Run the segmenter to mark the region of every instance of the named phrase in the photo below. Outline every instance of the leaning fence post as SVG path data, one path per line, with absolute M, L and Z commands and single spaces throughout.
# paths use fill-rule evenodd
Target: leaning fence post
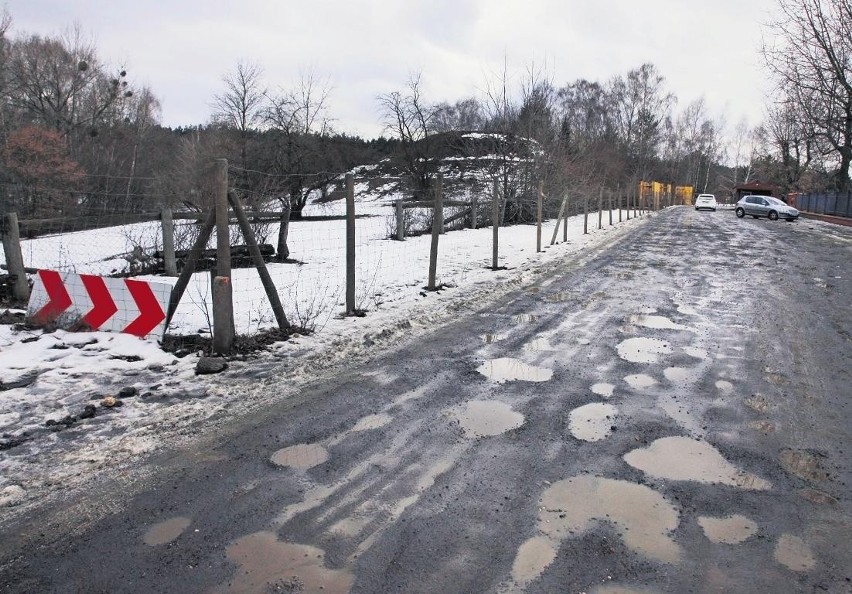
M 498 179 L 494 179 L 493 183 L 492 202 L 492 270 L 498 270 L 498 251 L 499 231 L 500 209 L 499 187 L 499 183 Z
M 543 182 L 539 182 L 539 185 L 537 195 L 537 216 L 536 251 L 541 253 L 542 222 L 543 200 L 544 193 L 543 190 Z
M 355 315 L 355 215 L 354 192 L 354 175 L 348 172 L 345 177 L 346 199 L 346 309 L 346 315 Z
M 222 354 L 230 354 L 233 346 L 235 332 L 234 325 L 231 274 L 231 252 L 229 226 L 228 189 L 228 161 L 224 159 L 216 159 L 215 188 L 215 204 L 217 243 L 216 270 L 217 276 L 214 280 L 213 291 L 213 348 L 215 352 Z
M 166 276 L 177 276 L 177 269 L 174 242 L 174 224 L 172 212 L 170 208 L 163 208 L 161 211 L 161 219 L 163 250 L 164 272 Z
M 395 204 L 396 220 L 396 239 L 401 241 L 404 240 L 405 232 L 403 200 L 397 200 L 393 203 Z
M 27 277 L 23 261 L 20 239 L 20 234 L 17 213 L 11 212 L 6 215 L 6 228 L 3 234 L 3 245 L 6 256 L 9 275 L 13 280 L 12 292 L 16 301 L 23 302 L 28 302 L 30 291 Z
M 443 225 L 443 211 L 442 186 L 442 177 L 439 173 L 433 183 L 434 195 L 434 199 L 432 223 L 432 237 L 430 253 L 430 259 L 427 290 L 436 290 L 436 276 L 439 238 Z

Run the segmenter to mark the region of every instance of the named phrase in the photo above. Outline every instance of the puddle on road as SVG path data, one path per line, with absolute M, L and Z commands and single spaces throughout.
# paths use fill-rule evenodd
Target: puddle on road
M 663 355 L 670 354 L 672 351 L 671 347 L 663 340 L 653 338 L 637 337 L 624 340 L 616 346 L 619 357 L 629 362 L 642 363 L 655 363 L 659 361 Z
M 656 440 L 647 448 L 635 449 L 622 457 L 630 465 L 654 477 L 666 479 L 692 481 L 704 483 L 719 483 L 749 490 L 766 490 L 771 488 L 770 482 L 738 468 L 722 457 L 718 450 L 708 443 L 685 437 L 669 437 Z
M 482 336 L 484 344 L 492 344 L 501 341 L 505 339 L 505 334 L 487 333 Z
M 634 389 L 638 389 L 650 387 L 658 383 L 656 379 L 646 374 L 634 374 L 625 377 L 624 379 L 626 383 Z
M 536 353 L 554 350 L 549 340 L 542 338 L 536 338 L 531 341 L 523 345 L 523 350 L 529 352 Z
M 779 539 L 774 550 L 773 556 L 776 561 L 793 571 L 800 572 L 807 571 L 813 568 L 816 564 L 816 560 L 810 547 L 799 537 L 789 534 L 783 534 Z
M 598 441 L 605 438 L 611 434 L 617 410 L 615 406 L 603 403 L 590 403 L 572 410 L 569 416 L 569 428 L 572 435 L 578 439 L 590 442 Z
M 569 301 L 572 297 L 571 293 L 561 292 L 549 294 L 544 297 L 544 301 L 552 303 L 557 303 Z
M 385 426 L 391 422 L 392 418 L 389 414 L 380 413 L 378 414 L 369 415 L 360 419 L 351 430 L 353 432 L 357 432 L 377 429 Z
M 537 367 L 529 365 L 515 358 L 499 358 L 486 361 L 476 370 L 493 381 L 502 382 L 517 380 L 521 381 L 538 382 L 547 381 L 551 379 L 553 372 L 551 369 Z
M 345 594 L 353 585 L 355 575 L 344 569 L 333 569 L 325 567 L 323 550 L 312 546 L 283 542 L 273 532 L 263 531 L 240 538 L 226 548 L 227 557 L 240 566 L 227 585 L 220 588 L 219 592 L 239 594 L 267 594 L 271 592 L 306 592 L 330 594 Z
M 693 383 L 699 379 L 700 371 L 693 369 L 678 367 L 669 367 L 664 370 L 664 376 L 672 383 L 680 384 L 687 383 Z
M 695 347 L 686 347 L 682 350 L 689 356 L 701 360 L 708 360 L 709 356 L 708 352 L 704 349 Z
M 501 402 L 475 400 L 466 403 L 449 411 L 452 416 L 456 418 L 463 429 L 466 437 L 472 438 L 498 435 L 522 426 L 525 420 L 524 415 L 515 411 L 509 406 Z
M 706 537 L 711 541 L 715 543 L 726 544 L 738 544 L 743 542 L 757 533 L 758 525 L 748 517 L 737 514 L 727 517 L 721 518 L 717 518 L 702 516 L 698 518 L 698 523 L 704 531 Z
M 820 463 L 820 457 L 816 454 L 801 450 L 783 449 L 780 457 L 782 466 L 786 471 L 800 478 L 810 481 L 821 481 L 828 479 L 828 474 L 822 467 Z
M 583 475 L 553 483 L 542 495 L 538 526 L 541 532 L 557 542 L 576 533 L 584 533 L 592 529 L 596 521 L 610 523 L 618 532 L 627 547 L 636 552 L 652 559 L 668 563 L 678 563 L 681 553 L 680 546 L 668 535 L 678 526 L 678 510 L 659 493 L 646 486 L 620 480 Z
M 608 383 L 597 383 L 591 386 L 591 391 L 595 394 L 607 399 L 612 397 L 614 393 L 615 385 Z
M 764 434 L 764 435 L 768 435 L 776 431 L 776 426 L 772 422 L 765 420 L 760 420 L 756 421 L 752 421 L 748 423 L 749 427 L 758 431 Z
M 151 526 L 145 533 L 143 537 L 143 542 L 149 546 L 157 546 L 170 543 L 177 539 L 191 524 L 191 520 L 186 517 L 176 517 L 158 523 Z
M 729 393 L 733 391 L 733 385 L 731 382 L 724 380 L 719 380 L 715 382 L 715 387 L 720 391 L 725 393 Z
M 556 551 L 550 539 L 542 537 L 533 537 L 522 544 L 519 548 L 512 567 L 512 577 L 516 586 L 523 587 L 542 574 L 544 570 L 551 564 L 556 557 Z
M 681 330 L 693 330 L 689 327 L 678 324 L 663 316 L 642 314 L 640 315 L 629 316 L 628 323 L 638 326 L 654 329 Z
M 277 450 L 271 457 L 272 463 L 278 466 L 295 468 L 305 470 L 323 463 L 328 460 L 328 451 L 322 446 L 318 444 L 297 444 L 292 446 L 287 447 Z
M 770 407 L 769 401 L 767 397 L 759 394 L 755 394 L 745 400 L 744 402 L 748 407 L 757 412 L 766 412 Z
M 802 489 L 797 492 L 799 496 L 813 503 L 824 505 L 837 505 L 838 501 L 837 499 L 826 493 L 815 489 Z
M 514 316 L 514 322 L 518 324 L 523 324 L 536 322 L 538 320 L 538 316 L 535 314 L 521 314 Z

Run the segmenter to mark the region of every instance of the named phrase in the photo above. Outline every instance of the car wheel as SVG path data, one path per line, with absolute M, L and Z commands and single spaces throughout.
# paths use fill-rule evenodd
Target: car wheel
M 774 210 L 769 212 L 768 217 L 770 220 L 774 220 L 773 221 L 778 219 L 778 213 Z
M 735 213 L 738 218 L 742 218 L 745 216 L 745 212 L 743 208 L 742 207 L 738 207 L 737 209 L 736 207 Z
M 751 214 L 752 218 L 757 219 L 760 217 L 757 215 L 752 215 Z

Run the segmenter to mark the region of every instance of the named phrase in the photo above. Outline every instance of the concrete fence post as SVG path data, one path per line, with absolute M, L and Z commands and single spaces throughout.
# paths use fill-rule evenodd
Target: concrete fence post
M 174 227 L 173 214 L 171 208 L 163 208 L 161 211 L 161 219 L 163 250 L 164 270 L 165 276 L 178 276 L 174 242 Z
M 355 301 L 355 241 L 356 237 L 355 228 L 354 180 L 354 175 L 348 172 L 345 177 L 346 197 L 346 315 L 354 315 L 356 306 Z
M 6 215 L 5 228 L 3 235 L 3 244 L 9 275 L 13 279 L 12 290 L 13 297 L 17 301 L 27 303 L 30 294 L 29 285 L 23 261 L 20 239 L 20 233 L 17 213 L 11 212 Z

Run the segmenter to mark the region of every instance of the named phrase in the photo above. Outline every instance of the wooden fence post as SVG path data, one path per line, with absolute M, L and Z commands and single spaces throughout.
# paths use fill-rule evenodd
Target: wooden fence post
M 499 180 L 495 178 L 493 182 L 492 209 L 492 270 L 498 270 L 498 249 L 499 231 L 500 209 L 499 186 Z
M 568 242 L 568 232 L 567 227 L 569 216 L 569 204 L 568 206 L 569 197 L 566 192 L 564 216 L 563 221 L 563 242 Z
M 584 231 L 584 235 L 588 233 L 588 225 L 589 203 L 589 199 L 587 195 L 584 200 L 584 226 L 583 224 Z
M 260 277 L 280 330 L 285 330 L 291 327 L 286 317 L 276 289 L 262 256 L 256 238 L 240 203 L 235 194 L 229 192 L 228 197 L 238 221 L 240 227 L 249 249 L 250 254 Z
M 440 173 L 433 182 L 434 198 L 432 224 L 432 238 L 431 242 L 429 272 L 427 290 L 436 290 L 436 277 L 439 237 L 442 231 L 443 223 L 442 175 Z
M 619 223 L 623 222 L 622 215 L 622 198 L 620 192 L 620 185 L 618 185 L 616 193 L 616 199 L 618 211 L 618 217 Z
M 345 177 L 346 197 L 346 307 L 346 315 L 355 315 L 355 300 L 355 215 L 354 192 L 354 175 L 348 172 Z
M 543 182 L 539 182 L 537 197 L 537 222 L 536 245 L 536 249 L 537 253 L 541 251 L 543 204 L 544 193 L 543 190 Z
M 396 200 L 394 203 L 395 207 L 396 217 L 396 239 L 400 241 L 404 240 L 405 234 L 404 215 L 403 200 Z
M 213 286 L 213 350 L 217 353 L 227 355 L 232 351 L 235 334 L 233 311 L 233 302 L 231 276 L 231 258 L 228 203 L 228 161 L 224 159 L 216 159 L 215 188 L 215 202 L 217 245 L 216 276 Z
M 163 248 L 164 274 L 167 276 L 178 276 L 174 243 L 174 224 L 172 210 L 166 207 L 161 210 L 161 225 Z
M 471 208 L 470 219 L 471 229 L 477 229 L 477 199 L 475 194 L 471 194 Z
M 608 201 L 607 199 L 608 206 L 609 222 L 609 226 L 613 226 L 613 194 L 610 189 L 608 192 Z
M 554 245 L 557 237 L 560 224 L 563 218 L 563 214 L 565 213 L 568 199 L 568 194 L 566 193 L 563 197 L 558 214 L 556 220 L 556 224 L 554 228 L 551 240 L 550 245 Z M 567 242 L 567 231 L 562 230 L 566 237 Z M 567 224 L 567 217 L 565 220 L 565 224 Z
M 27 277 L 23 261 L 20 239 L 20 233 L 17 212 L 11 212 L 6 215 L 5 228 L 3 235 L 3 244 L 9 275 L 13 279 L 12 292 L 14 300 L 25 303 L 29 300 L 30 291 Z

